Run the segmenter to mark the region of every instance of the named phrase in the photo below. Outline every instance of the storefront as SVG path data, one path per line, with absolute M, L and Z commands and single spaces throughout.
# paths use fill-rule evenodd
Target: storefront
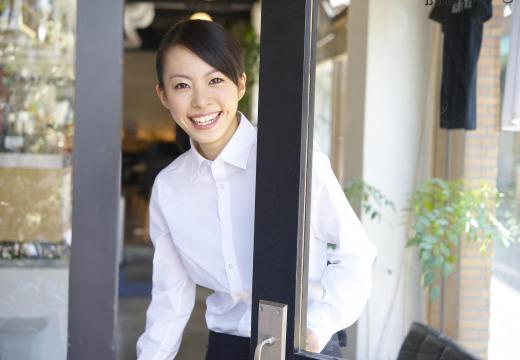
M 248 0 L 201 2 L 176 1 L 139 3 L 118 1 L 17 0 L 0 3 L 0 359 L 116 359 L 126 330 L 117 304 L 126 306 L 125 297 L 149 301 L 150 279 L 132 285 L 126 255 L 132 245 L 151 255 L 147 232 L 148 191 L 155 173 L 180 152 L 176 131 L 153 94 L 153 63 L 158 34 L 173 20 L 201 10 L 240 35 L 260 35 L 259 51 L 252 36 L 246 45 L 253 57 L 260 55 L 259 82 L 247 91 L 252 95 L 244 109 L 259 128 L 257 190 L 257 195 L 253 286 L 252 353 L 266 334 L 259 330 L 259 300 L 268 300 L 287 305 L 286 359 L 330 358 L 303 352 L 306 317 L 310 189 L 313 148 L 326 154 L 342 187 L 361 181 L 374 189 L 366 198 L 390 199 L 395 208 L 376 205 L 381 221 L 362 203 L 352 203 L 379 252 L 374 268 L 372 297 L 359 321 L 348 329 L 348 345 L 342 352 L 345 359 L 395 359 L 413 320 L 429 324 L 479 356 L 500 359 L 516 353 L 515 342 L 505 335 L 516 333 L 503 310 L 516 314 L 509 298 L 518 298 L 518 245 L 490 244 L 486 253 L 479 253 L 479 243 L 461 243 L 451 276 L 437 283 L 443 291 L 435 301 L 422 286 L 420 249 L 406 247 L 412 232 L 411 219 L 402 209 L 409 206 L 410 195 L 428 178 L 463 179 L 471 188 L 484 179 L 504 193 L 512 191 L 509 203 L 516 207 L 518 147 L 515 123 L 501 124 L 502 98 L 508 60 L 514 31 L 508 12 L 512 3 L 494 0 L 491 18 L 483 22 L 482 43 L 476 73 L 476 130 L 448 130 L 439 128 L 442 109 L 443 27 L 430 18 L 433 4 L 417 1 L 263 1 L 262 5 Z M 472 2 L 455 0 L 450 3 L 457 12 Z M 506 223 L 510 213 L 498 211 L 497 219 Z M 273 279 L 288 286 L 272 287 Z M 126 337 L 131 349 L 137 339 Z M 144 319 L 144 306 L 138 315 Z

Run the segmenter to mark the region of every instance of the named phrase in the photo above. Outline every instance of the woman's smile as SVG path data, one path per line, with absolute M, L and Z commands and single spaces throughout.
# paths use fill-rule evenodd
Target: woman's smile
M 188 116 L 191 121 L 194 127 L 199 130 L 204 130 L 209 129 L 215 126 L 220 118 L 222 111 L 218 111 L 220 112 L 214 112 L 209 114 L 193 116 Z

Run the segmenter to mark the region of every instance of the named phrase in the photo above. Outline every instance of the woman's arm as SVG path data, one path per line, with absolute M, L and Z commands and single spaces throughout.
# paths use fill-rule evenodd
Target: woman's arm
M 195 301 L 195 286 L 184 267 L 174 246 L 172 239 L 159 205 L 160 192 L 158 180 L 153 187 L 150 203 L 150 237 L 155 248 L 153 262 L 153 278 L 152 299 L 146 314 L 146 329 L 137 342 L 137 354 L 139 360 L 152 360 L 173 359 L 176 355 L 180 346 L 183 331 L 193 309 Z
M 371 278 L 373 261 L 376 255 L 376 250 L 346 198 L 331 168 L 328 160 L 324 154 L 315 151 L 313 161 L 311 209 L 311 230 L 320 246 L 334 245 L 335 249 L 329 252 L 327 259 L 329 263 L 325 268 L 321 276 L 321 285 L 323 289 L 322 297 L 308 306 L 307 327 L 317 336 L 320 352 L 334 333 L 351 325 L 359 318 L 368 300 L 371 289 Z

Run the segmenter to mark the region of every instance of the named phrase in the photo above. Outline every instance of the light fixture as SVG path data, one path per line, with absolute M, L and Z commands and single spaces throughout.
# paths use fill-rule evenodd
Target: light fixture
M 204 12 L 197 12 L 193 14 L 190 17 L 191 20 L 200 20 L 213 21 L 213 20 L 210 15 Z

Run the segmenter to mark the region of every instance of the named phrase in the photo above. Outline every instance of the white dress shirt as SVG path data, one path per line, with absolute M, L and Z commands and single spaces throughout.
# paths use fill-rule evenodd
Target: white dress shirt
M 238 129 L 214 162 L 203 158 L 193 146 L 159 173 L 154 183 L 150 203 L 150 236 L 154 246 L 152 299 L 147 312 L 146 329 L 137 342 L 138 359 L 173 359 L 178 352 L 183 331 L 193 309 L 195 300 L 195 284 L 211 289 L 215 292 L 207 298 L 206 322 L 209 330 L 246 337 L 250 337 L 256 166 L 256 130 L 242 114 Z M 321 350 L 335 332 L 353 324 L 361 313 L 369 296 L 371 285 L 371 270 L 376 251 L 346 199 L 325 155 L 315 152 L 313 160 L 309 273 L 309 293 L 307 326 L 316 333 Z M 327 244 L 337 245 L 334 251 Z

